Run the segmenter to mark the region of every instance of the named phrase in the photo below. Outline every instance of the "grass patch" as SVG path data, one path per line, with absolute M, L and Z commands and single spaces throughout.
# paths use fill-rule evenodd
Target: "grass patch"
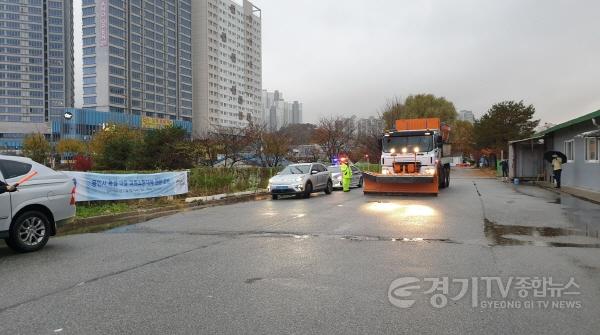
M 78 204 L 76 208 L 76 214 L 77 218 L 86 218 L 104 215 L 124 213 L 133 209 L 127 203 L 117 202 L 111 202 L 109 203 L 100 203 L 82 204 Z
M 149 209 L 182 204 L 185 197 L 174 197 L 173 199 L 165 198 L 142 199 L 121 201 L 83 202 L 77 204 L 77 208 L 76 217 L 82 219 L 99 216 L 106 215 L 118 214 L 135 211 L 141 209 Z

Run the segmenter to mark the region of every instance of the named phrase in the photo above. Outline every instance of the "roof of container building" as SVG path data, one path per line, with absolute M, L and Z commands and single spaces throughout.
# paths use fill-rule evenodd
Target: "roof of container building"
M 589 121 L 595 118 L 600 118 L 600 110 L 596 111 L 588 114 L 571 120 L 555 126 L 545 130 L 535 135 L 536 136 L 542 136 L 553 133 L 562 129 L 575 125 L 588 121 Z M 599 122 L 600 124 L 600 120 L 598 120 Z
M 524 139 L 509 141 L 509 144 L 524 142 L 542 139 L 547 135 L 574 125 L 580 124 L 584 122 L 589 121 L 595 118 L 600 118 L 600 110 L 593 112 L 582 116 L 557 125 L 535 134 L 531 137 Z M 600 120 L 598 120 L 599 125 L 600 124 Z

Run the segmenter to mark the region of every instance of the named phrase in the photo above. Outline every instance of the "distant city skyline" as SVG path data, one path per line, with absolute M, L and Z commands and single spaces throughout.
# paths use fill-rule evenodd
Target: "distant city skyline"
M 277 0 L 253 0 L 254 4 L 264 11 L 263 20 L 263 87 L 280 89 L 304 102 L 304 122 L 317 123 L 321 115 L 332 115 L 369 117 L 377 114 L 388 99 L 403 98 L 411 94 L 429 93 L 445 97 L 454 103 L 458 110 L 472 110 L 478 119 L 495 103 L 507 100 L 521 100 L 536 107 L 536 117 L 545 122 L 558 123 L 600 109 L 600 97 L 596 94 L 600 83 L 600 67 L 595 66 L 595 59 L 600 58 L 600 47 L 594 34 L 597 29 L 595 16 L 600 10 L 600 2 L 583 0 L 575 7 L 569 3 L 549 2 L 540 3 L 533 0 L 494 2 L 482 7 L 476 0 L 461 0 L 453 3 L 437 0 L 428 2 L 400 1 L 382 1 L 365 11 L 363 1 L 347 0 L 342 7 L 335 1 L 304 0 L 302 4 Z M 75 36 L 81 40 L 81 0 L 75 0 Z M 76 48 L 76 80 L 81 80 L 80 48 Z
M 262 117 L 262 124 L 266 126 L 271 131 L 276 131 L 289 125 L 303 123 L 303 104 L 297 100 L 291 101 L 286 101 L 283 92 L 278 90 L 270 91 L 263 89 L 262 94 L 262 105 L 263 110 Z

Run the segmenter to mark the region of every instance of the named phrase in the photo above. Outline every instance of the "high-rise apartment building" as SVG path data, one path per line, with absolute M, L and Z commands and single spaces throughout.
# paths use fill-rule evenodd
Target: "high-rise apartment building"
M 289 125 L 302 123 L 302 114 L 303 104 L 297 101 L 289 102 L 285 101 L 282 92 L 278 91 L 270 92 L 266 90 L 262 90 L 262 104 L 264 119 L 263 123 L 272 131 L 276 131 Z
M 261 10 L 248 1 L 244 0 L 242 4 L 229 0 L 193 0 L 193 34 L 192 38 L 194 71 L 194 116 L 193 121 L 194 137 L 203 136 L 222 127 L 244 127 L 250 122 L 262 122 L 263 112 L 261 99 L 262 91 Z
M 100 111 L 110 111 L 161 119 L 191 121 L 193 112 L 192 35 L 192 0 L 83 0 L 82 7 L 83 77 L 83 107 Z
M 303 122 L 303 118 L 302 114 L 303 110 L 303 104 L 298 102 L 299 101 L 294 101 L 292 104 L 291 124 L 300 124 Z
M 72 0 L 0 0 L 0 147 L 18 148 L 21 144 L 23 136 L 32 132 L 49 133 L 48 121 L 54 118 L 62 117 L 65 107 L 72 107 L 74 103 L 73 36 Z
M 461 110 L 458 114 L 458 119 L 462 121 L 466 121 L 471 123 L 475 123 L 475 116 L 473 112 L 471 111 L 465 110 Z
M 359 119 L 356 123 L 356 133 L 358 137 L 364 136 L 377 135 L 382 134 L 384 130 L 385 122 L 380 118 L 374 117 L 365 118 Z

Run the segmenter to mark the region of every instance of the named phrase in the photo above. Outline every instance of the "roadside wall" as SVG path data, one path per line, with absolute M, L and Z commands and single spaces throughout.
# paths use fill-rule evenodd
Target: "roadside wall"
M 553 134 L 553 150 L 565 152 L 565 141 L 574 140 L 574 161 L 568 163 L 563 166 L 563 173 L 562 177 L 564 186 L 580 188 L 590 190 L 596 192 L 600 192 L 600 163 L 597 162 L 593 163 L 585 161 L 585 138 L 576 136 L 582 133 L 596 129 L 590 121 L 583 123 L 559 130 Z M 548 163 L 547 169 L 550 171 L 552 170 Z

